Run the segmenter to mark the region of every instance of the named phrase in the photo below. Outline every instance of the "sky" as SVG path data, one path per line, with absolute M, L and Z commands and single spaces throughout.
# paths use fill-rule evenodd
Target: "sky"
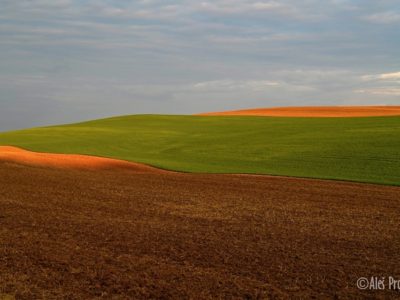
M 65 123 L 117 115 L 148 113 L 167 114 L 182 114 L 261 107 L 323 105 L 400 105 L 400 2 L 396 0 L 276 0 L 266 1 L 232 0 L 195 1 L 189 0 L 87 0 L 0 0 L 0 131 L 44 125 Z

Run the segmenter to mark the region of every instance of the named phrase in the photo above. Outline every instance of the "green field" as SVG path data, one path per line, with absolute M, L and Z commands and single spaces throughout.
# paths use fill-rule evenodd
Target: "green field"
M 190 172 L 229 173 L 250 173 L 347 180 L 385 184 L 400 185 L 400 117 L 336 118 L 285 118 L 263 117 L 215 117 L 191 116 L 136 115 L 98 120 L 75 124 L 40 128 L 0 133 L 0 145 L 12 145 L 35 151 L 63 153 L 88 154 L 140 162 L 167 169 Z

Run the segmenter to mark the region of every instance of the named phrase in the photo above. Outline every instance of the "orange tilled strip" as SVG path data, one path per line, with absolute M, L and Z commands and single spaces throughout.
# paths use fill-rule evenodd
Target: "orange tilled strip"
M 121 160 L 99 157 L 85 155 L 67 154 L 61 154 L 41 153 L 33 152 L 10 146 L 0 146 L 0 161 L 13 162 L 13 163 L 34 166 L 58 168 L 79 169 L 95 170 L 100 169 L 129 169 L 137 172 L 154 173 L 161 173 L 166 171 L 148 166 L 143 164 L 135 163 Z
M 400 106 L 322 106 L 320 107 L 314 106 L 308 107 L 287 107 L 265 108 L 261 108 L 241 110 L 218 112 L 203 113 L 198 115 L 209 116 L 266 116 L 289 117 L 356 117 L 379 116 L 400 116 Z

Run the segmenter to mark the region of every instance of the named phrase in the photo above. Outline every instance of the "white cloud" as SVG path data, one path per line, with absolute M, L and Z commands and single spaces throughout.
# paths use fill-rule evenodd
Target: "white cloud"
M 224 80 L 209 81 L 196 83 L 192 86 L 193 90 L 198 91 L 211 92 L 215 92 L 222 91 L 220 92 L 229 91 L 239 90 L 260 91 L 268 90 L 272 87 L 275 87 L 281 84 L 275 81 L 263 80 L 234 80 L 226 79 Z
M 58 8 L 67 7 L 73 4 L 74 3 L 70 0 L 31 0 L 29 1 L 21 1 L 20 4 L 24 7 L 30 7 L 32 8 L 37 7 L 41 7 Z
M 380 80 L 393 81 L 400 80 L 400 72 L 394 72 L 392 73 L 386 73 L 371 75 L 366 75 L 362 76 L 362 79 L 365 80 Z
M 379 96 L 379 95 L 384 96 L 400 96 L 400 72 L 392 72 L 390 73 L 385 73 L 370 75 L 365 75 L 360 78 L 364 81 L 365 88 L 354 90 L 355 93 L 367 94 Z
M 212 1 L 203 1 L 198 4 L 193 6 L 194 11 L 210 13 L 222 15 L 258 15 L 265 18 L 265 14 L 287 17 L 287 18 L 303 20 L 318 20 L 324 17 L 322 13 L 316 13 L 315 10 L 311 9 L 305 5 L 300 4 L 296 2 L 292 3 L 289 1 L 272 1 L 274 0 L 264 1 L 238 0 L 216 0 Z
M 393 11 L 386 11 L 388 12 L 384 12 L 370 15 L 364 17 L 363 19 L 367 20 L 367 21 L 379 24 L 389 24 L 400 23 L 400 13 Z
M 359 93 L 377 95 L 396 96 L 400 96 L 400 88 L 372 88 L 370 89 L 364 89 L 356 90 L 353 92 Z
M 97 7 L 98 13 L 106 17 L 120 18 L 129 19 L 136 19 L 159 20 L 172 20 L 176 21 L 179 16 L 185 13 L 184 7 L 177 5 L 162 5 L 157 6 L 143 6 L 141 5 L 122 8 L 109 5 L 98 5 Z
M 287 6 L 286 6 L 281 3 L 275 1 L 271 1 L 265 2 L 256 2 L 251 5 L 254 8 L 258 10 L 274 10 L 278 9 L 287 8 Z
M 382 79 L 400 79 L 400 72 L 395 72 L 393 73 L 387 73 L 379 75 L 379 78 Z

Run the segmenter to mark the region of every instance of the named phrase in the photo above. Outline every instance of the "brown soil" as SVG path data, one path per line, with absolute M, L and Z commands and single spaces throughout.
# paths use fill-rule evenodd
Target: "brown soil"
M 400 116 L 400 106 L 324 106 L 318 107 L 314 106 L 312 107 L 287 107 L 265 108 L 261 108 L 241 110 L 220 112 L 203 113 L 199 115 L 212 116 L 265 116 L 288 117 L 356 117 L 379 116 Z
M 58 154 L 33 152 L 10 146 L 0 146 L 0 161 L 13 162 L 24 165 L 44 167 L 67 169 L 101 170 L 104 169 L 127 169 L 141 173 L 146 172 L 156 173 L 165 172 L 165 171 L 142 164 L 120 160 L 93 156 L 69 154 Z
M 14 296 L 18 299 L 165 299 L 300 298 L 394 298 L 400 296 L 399 291 L 359 291 L 356 286 L 357 277 L 392 276 L 400 278 L 400 235 L 400 188 L 394 187 L 327 181 L 243 175 L 210 175 L 150 172 L 139 173 L 128 169 L 94 171 L 33 167 L 0 161 L 0 297 Z

